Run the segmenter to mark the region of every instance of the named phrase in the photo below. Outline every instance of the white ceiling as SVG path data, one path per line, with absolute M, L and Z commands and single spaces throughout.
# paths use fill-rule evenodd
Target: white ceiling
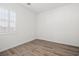
M 34 11 L 38 13 L 42 12 L 56 8 L 62 6 L 69 4 L 67 3 L 31 3 L 31 5 L 27 5 L 27 3 L 23 3 L 22 5 L 23 5 Z

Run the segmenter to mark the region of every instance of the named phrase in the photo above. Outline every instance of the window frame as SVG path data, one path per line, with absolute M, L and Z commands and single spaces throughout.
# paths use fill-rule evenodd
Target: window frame
M 1 28 L 0 33 L 15 33 L 16 32 L 16 12 L 14 10 L 11 10 L 11 9 L 0 8 L 1 9 L 4 11 L 4 15 L 3 15 L 4 16 L 4 21 L 5 21 L 4 23 L 7 21 L 7 27 L 5 27 L 5 29 L 3 31 L 1 31 L 3 29 Z M 12 14 L 13 16 L 12 17 L 13 17 L 13 22 L 14 22 L 14 25 L 13 26 L 15 26 L 15 27 L 12 27 L 13 29 L 11 30 L 11 26 L 10 23 L 11 23 L 11 12 L 14 13 L 15 15 Z M 5 19 L 5 16 L 4 16 L 5 15 L 5 11 L 7 10 L 8 14 L 7 15 L 8 15 L 8 19 L 7 20 Z M 2 19 L 0 19 L 0 21 L 2 21 Z M 1 24 L 3 28 L 3 25 Z M 6 30 L 7 29 L 7 31 Z M 2 14 L 1 14 L 2 15 Z M 5 20 L 6 20 L 6 21 Z M 1 22 L 0 22 L 1 23 Z

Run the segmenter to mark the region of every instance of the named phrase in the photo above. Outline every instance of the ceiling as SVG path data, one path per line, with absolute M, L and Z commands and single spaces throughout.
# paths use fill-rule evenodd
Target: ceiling
M 32 10 L 38 13 L 42 12 L 56 8 L 62 6 L 69 4 L 67 3 L 31 3 L 31 5 L 27 5 L 27 3 L 22 3 L 23 6 L 27 7 Z

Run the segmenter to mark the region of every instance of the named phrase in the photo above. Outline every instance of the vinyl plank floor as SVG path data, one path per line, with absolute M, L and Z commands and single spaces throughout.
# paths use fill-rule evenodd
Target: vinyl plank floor
M 2 52 L 0 52 L 0 56 L 79 56 L 79 47 L 72 46 L 58 43 L 48 41 L 37 39 L 34 40 L 27 43 L 25 43 L 16 47 L 12 48 Z

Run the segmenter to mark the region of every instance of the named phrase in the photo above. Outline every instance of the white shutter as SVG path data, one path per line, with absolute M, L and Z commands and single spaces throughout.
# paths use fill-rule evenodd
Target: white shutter
M 16 21 L 16 13 L 13 11 L 6 9 L 0 8 L 0 32 L 4 32 L 2 33 L 9 32 L 13 32 L 16 30 L 15 26 L 16 28 L 16 23 L 15 25 Z

